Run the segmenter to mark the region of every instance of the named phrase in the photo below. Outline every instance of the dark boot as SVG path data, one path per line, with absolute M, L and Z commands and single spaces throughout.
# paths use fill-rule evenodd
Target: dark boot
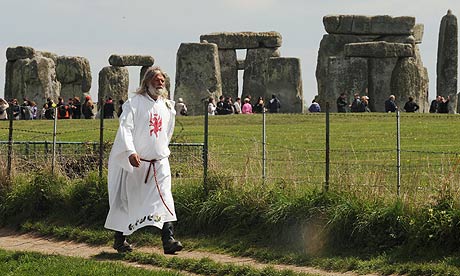
M 173 235 L 174 235 L 173 223 L 171 222 L 165 222 L 162 229 L 162 242 L 163 244 L 164 254 L 173 254 L 178 251 L 182 251 L 183 247 L 180 241 L 175 240 Z
M 124 236 L 122 232 L 116 231 L 114 235 L 114 243 L 113 248 L 119 253 L 131 252 L 132 251 L 132 247 L 126 240 L 126 236 Z

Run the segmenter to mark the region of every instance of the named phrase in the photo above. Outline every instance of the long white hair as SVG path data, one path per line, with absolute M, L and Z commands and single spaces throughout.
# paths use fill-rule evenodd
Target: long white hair
M 162 74 L 165 79 L 165 81 L 167 77 L 163 70 L 159 67 L 157 66 L 153 66 L 155 67 L 149 67 L 146 71 L 142 80 L 141 85 L 136 91 L 135 93 L 139 94 L 148 93 L 149 87 L 149 85 L 152 79 L 158 74 Z M 161 96 L 166 99 L 168 98 L 168 92 L 165 86 L 164 91 L 164 92 Z

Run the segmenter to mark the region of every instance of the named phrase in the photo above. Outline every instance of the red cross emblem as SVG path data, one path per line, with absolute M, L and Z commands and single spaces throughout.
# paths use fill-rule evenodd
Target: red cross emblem
M 151 112 L 150 115 L 149 125 L 150 131 L 150 136 L 152 136 L 152 132 L 156 134 L 155 135 L 158 139 L 158 132 L 162 130 L 162 118 L 158 115 L 160 114 L 154 114 L 153 117 Z

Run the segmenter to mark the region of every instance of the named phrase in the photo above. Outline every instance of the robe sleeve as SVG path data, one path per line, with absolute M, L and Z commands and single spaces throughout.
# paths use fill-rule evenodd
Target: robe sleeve
M 134 121 L 134 116 L 135 110 L 133 107 L 131 102 L 127 101 L 123 106 L 123 112 L 119 119 L 119 126 L 114 143 L 111 154 L 111 158 L 113 158 L 113 162 L 116 162 L 118 166 L 129 172 L 133 172 L 133 168 L 129 161 L 128 157 L 132 154 L 136 152 L 133 139 Z
M 169 122 L 167 135 L 168 137 L 168 143 L 171 141 L 173 133 L 174 133 L 175 121 L 176 112 L 175 108 L 171 108 L 169 109 L 170 113 L 170 118 Z M 170 106 L 174 107 L 175 106 L 175 102 L 174 101 L 170 101 Z

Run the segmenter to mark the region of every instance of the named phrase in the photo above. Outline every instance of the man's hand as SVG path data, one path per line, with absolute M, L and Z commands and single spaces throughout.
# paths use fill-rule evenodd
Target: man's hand
M 129 160 L 130 164 L 134 167 L 139 167 L 141 162 L 139 155 L 135 153 L 134 153 L 129 156 Z

